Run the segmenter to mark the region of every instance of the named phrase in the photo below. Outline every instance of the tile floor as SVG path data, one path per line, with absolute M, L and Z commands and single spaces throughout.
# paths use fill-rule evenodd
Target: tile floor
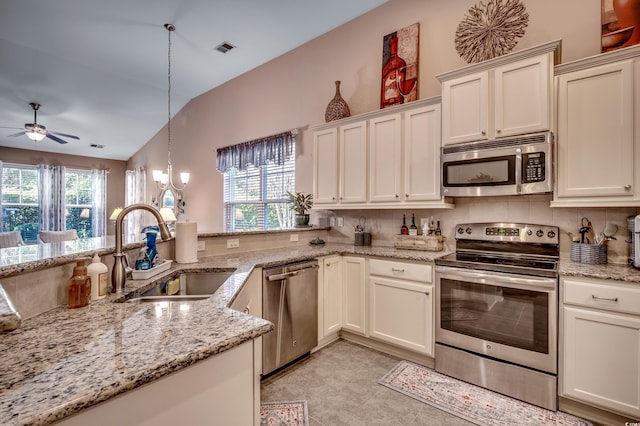
M 308 405 L 309 426 L 370 425 L 432 425 L 465 426 L 473 424 L 378 384 L 378 380 L 396 365 L 400 359 L 344 340 L 339 340 L 317 352 L 294 366 L 263 381 L 261 389 L 262 402 L 296 400 L 306 400 Z

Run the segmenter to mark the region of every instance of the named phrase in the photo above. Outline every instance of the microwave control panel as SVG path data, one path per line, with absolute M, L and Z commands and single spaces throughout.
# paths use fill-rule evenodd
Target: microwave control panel
M 536 152 L 532 153 L 526 153 L 522 154 L 522 183 L 532 183 L 545 181 L 545 152 Z

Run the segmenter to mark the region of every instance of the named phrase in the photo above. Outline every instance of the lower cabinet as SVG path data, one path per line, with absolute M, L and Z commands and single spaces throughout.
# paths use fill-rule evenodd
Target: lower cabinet
M 569 277 L 562 277 L 561 282 L 562 300 L 561 311 L 560 378 L 560 395 L 569 398 L 622 414 L 640 418 L 640 287 L 617 281 Z
M 262 268 L 255 268 L 248 277 L 244 285 L 230 306 L 232 309 L 256 316 L 262 318 Z
M 374 338 L 433 357 L 434 337 L 434 325 L 433 310 L 434 298 L 432 280 L 433 268 L 428 264 L 423 264 L 371 259 L 369 263 L 369 293 L 370 321 L 369 336 Z
M 366 269 L 366 259 L 360 257 L 344 256 L 342 260 L 343 294 L 343 328 L 362 335 L 366 335 L 367 329 Z
M 319 345 L 336 337 L 343 325 L 342 314 L 342 290 L 343 286 L 342 275 L 342 255 L 336 255 L 319 259 L 318 288 L 318 335 Z
M 260 425 L 259 406 L 259 375 L 261 368 L 254 370 L 254 347 L 261 347 L 260 339 L 246 342 L 238 346 L 113 398 L 60 421 L 57 425 L 71 426 L 141 425 L 155 426 L 187 424 L 192 425 Z M 257 385 L 258 393 L 253 391 Z

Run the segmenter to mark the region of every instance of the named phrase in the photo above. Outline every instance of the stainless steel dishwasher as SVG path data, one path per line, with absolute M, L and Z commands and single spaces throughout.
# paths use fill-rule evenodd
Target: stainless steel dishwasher
M 275 326 L 273 331 L 263 336 L 263 375 L 267 375 L 295 360 L 309 353 L 317 344 L 317 333 L 318 289 L 317 272 L 318 264 L 317 260 L 312 260 L 263 269 L 263 318 L 273 322 Z

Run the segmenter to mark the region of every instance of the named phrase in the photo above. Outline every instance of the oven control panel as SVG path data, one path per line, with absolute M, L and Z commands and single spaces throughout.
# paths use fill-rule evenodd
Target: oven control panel
M 469 223 L 467 224 L 458 224 L 455 228 L 455 234 L 456 240 L 501 241 L 530 243 L 559 244 L 559 227 L 533 224 L 511 223 Z

